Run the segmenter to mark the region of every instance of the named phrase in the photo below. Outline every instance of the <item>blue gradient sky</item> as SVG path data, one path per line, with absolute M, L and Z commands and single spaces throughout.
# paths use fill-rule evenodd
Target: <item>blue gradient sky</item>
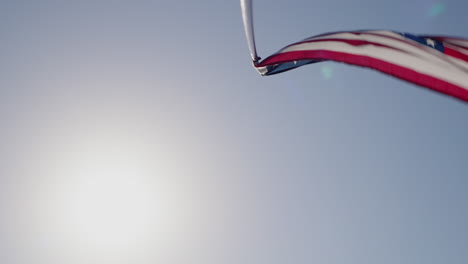
M 251 66 L 243 30 L 238 1 L 104 1 L 35 1 L 3 1 L 0 7 L 0 235 L 0 264 L 170 263 L 211 264 L 238 263 L 417 264 L 465 264 L 468 260 L 468 105 L 456 100 L 370 70 L 334 63 L 315 64 L 272 77 L 260 77 Z M 94 153 L 111 153 L 134 150 L 129 157 L 143 160 L 153 193 L 166 191 L 178 197 L 172 206 L 182 213 L 167 217 L 176 231 L 164 236 L 157 232 L 134 250 L 104 250 L 76 242 L 65 228 L 59 228 L 64 213 L 56 202 L 80 176 L 76 172 L 82 161 Z M 459 0 L 363 1 L 276 1 L 256 0 L 254 4 L 259 55 L 263 57 L 292 42 L 323 32 L 352 29 L 390 29 L 414 33 L 440 34 L 468 37 L 468 2 Z M 128 172 L 125 177 L 141 177 Z M 152 231 L 162 229 L 149 225 Z

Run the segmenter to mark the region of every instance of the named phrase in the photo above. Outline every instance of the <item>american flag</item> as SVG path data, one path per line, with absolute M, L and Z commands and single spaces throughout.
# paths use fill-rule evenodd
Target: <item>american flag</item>
M 254 64 L 261 75 L 271 75 L 287 71 L 308 64 L 330 60 L 374 69 L 407 81 L 468 102 L 468 39 L 440 36 L 417 35 L 381 30 L 366 30 L 362 31 L 352 31 L 328 33 L 308 38 L 288 46 L 260 62 Z

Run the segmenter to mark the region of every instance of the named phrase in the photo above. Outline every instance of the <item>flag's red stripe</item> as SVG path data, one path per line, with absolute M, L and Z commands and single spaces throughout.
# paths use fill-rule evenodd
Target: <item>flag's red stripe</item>
M 455 97 L 464 101 L 468 102 L 468 90 L 447 81 L 442 80 L 392 63 L 367 56 L 357 55 L 347 53 L 324 50 L 306 50 L 304 51 L 295 51 L 282 53 L 274 55 L 266 59 L 256 66 L 258 67 L 262 67 L 300 60 L 331 60 L 371 68 L 427 88 Z
M 444 47 L 444 54 L 460 59 L 465 61 L 468 62 L 468 55 L 453 49 L 449 47 Z

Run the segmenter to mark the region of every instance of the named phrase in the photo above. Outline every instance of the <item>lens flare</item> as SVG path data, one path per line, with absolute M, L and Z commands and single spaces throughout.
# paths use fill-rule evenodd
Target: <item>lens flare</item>
M 327 65 L 323 66 L 322 65 L 321 72 L 322 76 L 325 80 L 329 80 L 333 77 L 333 73 L 334 71 L 332 67 Z
M 446 10 L 446 5 L 443 3 L 435 3 L 429 10 L 428 9 L 427 16 L 432 18 L 437 17 L 443 14 Z

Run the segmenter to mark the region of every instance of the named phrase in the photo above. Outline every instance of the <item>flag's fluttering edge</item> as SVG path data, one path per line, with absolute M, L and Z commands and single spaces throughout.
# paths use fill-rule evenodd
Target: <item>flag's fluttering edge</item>
M 324 61 L 335 61 L 374 69 L 407 81 L 460 99 L 468 103 L 468 39 L 441 36 L 415 35 L 383 30 L 368 30 L 328 33 L 308 38 L 304 40 L 290 45 L 261 61 L 257 55 L 254 34 L 252 4 L 252 0 L 241 0 L 241 5 L 246 35 L 255 68 L 263 75 L 271 75 L 287 71 L 308 64 Z
M 365 31 L 353 31 L 329 33 L 312 37 L 288 46 L 260 62 L 255 64 L 255 68 L 263 75 L 271 75 L 290 70 L 308 64 L 324 61 L 334 61 L 371 68 L 410 82 L 460 99 L 468 102 L 468 39 L 439 36 L 419 36 L 410 34 L 379 30 L 367 30 Z

